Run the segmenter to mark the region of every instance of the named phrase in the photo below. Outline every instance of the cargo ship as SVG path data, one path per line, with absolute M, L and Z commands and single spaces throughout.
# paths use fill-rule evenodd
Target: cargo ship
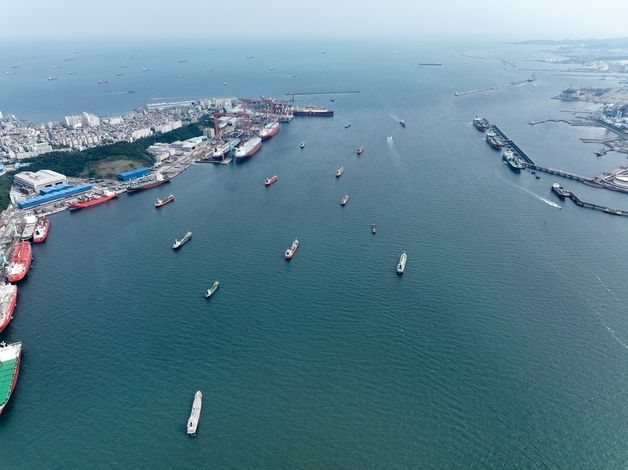
M 260 132 L 259 137 L 264 141 L 269 139 L 276 135 L 279 131 L 280 129 L 280 125 L 278 122 L 274 122 L 266 125 Z
M 273 176 L 265 179 L 265 186 L 269 186 L 277 182 L 278 179 L 276 175 Z
M 298 248 L 299 244 L 298 240 L 296 238 L 289 249 L 287 249 L 284 256 L 286 260 L 291 260 L 293 257 Z
M 341 206 L 345 206 L 348 203 L 349 199 L 349 195 L 345 194 L 341 199 L 340 204 L 341 202 Z
M 296 108 L 292 111 L 294 116 L 301 116 L 322 117 L 334 117 L 334 111 L 326 108 L 314 106 L 307 106 L 304 108 Z
M 192 236 L 192 232 L 188 231 L 184 237 L 180 240 L 176 239 L 175 240 L 172 247 L 174 250 L 178 249 L 190 240 Z
M 344 168 L 342 165 L 341 167 L 337 169 L 336 173 L 336 177 L 341 177 L 344 172 Z
M 558 182 L 554 182 L 551 187 L 552 192 L 553 192 L 561 199 L 569 198 L 571 196 L 571 192 L 563 187 Z
M 365 147 L 363 146 L 359 146 L 361 147 L 358 147 L 356 151 L 357 155 L 360 155 L 364 153 L 365 149 Z
M 19 241 L 17 244 L 11 258 L 11 262 L 6 270 L 7 280 L 12 283 L 21 281 L 27 274 L 30 268 L 32 260 L 32 248 L 30 242 L 26 241 Z
M 174 195 L 170 194 L 170 195 L 163 199 L 163 200 L 158 198 L 155 203 L 155 207 L 158 208 L 162 207 L 167 204 L 174 201 Z
M 486 134 L 486 135 L 485 139 L 489 146 L 496 150 L 501 150 L 501 148 L 505 145 L 503 141 L 492 131 L 489 130 Z
M 487 119 L 483 118 L 482 118 L 478 115 L 474 117 L 473 122 L 474 127 L 478 130 L 482 132 L 484 132 L 488 129 L 490 125 Z
M 155 174 L 140 178 L 131 182 L 127 188 L 127 192 L 131 193 L 153 188 L 161 185 L 170 182 L 169 178 L 165 177 L 160 173 L 155 173 Z
M 524 165 L 518 157 L 511 149 L 507 149 L 503 154 L 502 158 L 509 166 L 514 172 L 518 173 L 526 167 Z
M 24 218 L 24 225 L 21 236 L 21 240 L 29 240 L 33 237 L 37 224 L 37 217 L 31 213 L 27 213 Z
M 400 275 L 404 273 L 406 265 L 407 259 L 407 255 L 405 251 L 401 254 L 396 270 L 397 274 Z
M 244 142 L 241 146 L 237 148 L 235 154 L 236 162 L 251 157 L 257 153 L 261 149 L 262 145 L 262 139 L 259 137 L 254 137 Z
M 89 207 L 96 205 L 101 204 L 110 200 L 117 198 L 117 193 L 110 191 L 106 190 L 102 195 L 89 197 L 84 196 L 79 198 L 76 202 L 70 204 L 68 207 L 70 211 L 73 211 Z
M 18 379 L 21 360 L 21 355 L 22 343 L 20 342 L 9 344 L 2 342 L 0 345 L 0 414 L 2 413 L 8 402 L 15 388 Z
M 201 391 L 196 391 L 195 395 L 190 416 L 187 423 L 187 434 L 190 436 L 195 436 L 200 418 L 200 416 L 202 405 L 202 395 Z
M 205 298 L 208 299 L 217 291 L 220 286 L 220 284 L 218 280 L 217 279 L 209 289 L 208 288 L 205 294 Z
M 45 216 L 38 219 L 33 237 L 33 243 L 43 243 L 46 239 L 48 235 L 50 228 L 51 224 L 50 219 L 46 216 Z
M 16 305 L 17 297 L 17 286 L 6 283 L 0 283 L 0 332 L 2 332 L 9 324 L 13 317 L 13 312 Z

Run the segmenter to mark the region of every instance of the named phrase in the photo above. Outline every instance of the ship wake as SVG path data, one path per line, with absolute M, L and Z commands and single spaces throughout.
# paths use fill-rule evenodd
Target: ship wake
M 554 202 L 533 192 L 533 191 L 529 189 L 512 183 L 504 179 L 502 179 L 505 183 L 522 191 L 543 202 L 550 206 L 558 209 L 562 209 L 562 207 Z

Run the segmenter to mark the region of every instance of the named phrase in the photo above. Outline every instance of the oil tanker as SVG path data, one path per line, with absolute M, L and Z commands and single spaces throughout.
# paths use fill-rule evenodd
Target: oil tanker
M 30 242 L 26 241 L 19 241 L 17 244 L 11 258 L 11 262 L 6 270 L 7 280 L 12 283 L 18 282 L 24 279 L 30 268 L 32 260 L 32 248 Z
M 259 136 L 262 140 L 263 141 L 267 140 L 271 138 L 279 132 L 280 128 L 280 124 L 278 122 L 274 122 L 268 124 L 260 131 Z
M 312 106 L 308 106 L 304 108 L 295 108 L 293 112 L 293 116 L 300 116 L 321 117 L 334 117 L 334 111 L 329 109 L 320 107 Z
M 13 313 L 17 299 L 17 286 L 12 284 L 2 283 L 0 286 L 0 332 L 2 332 L 9 324 L 13 317 Z
M 18 379 L 19 371 L 21 360 L 21 355 L 22 343 L 20 342 L 9 344 L 2 342 L 0 345 L 0 414 L 2 413 L 10 398 L 13 392 Z
M 130 193 L 153 188 L 161 185 L 170 182 L 169 178 L 165 177 L 160 173 L 156 173 L 156 174 L 137 179 L 130 184 L 127 189 L 127 192 Z
M 102 195 L 98 196 L 86 197 L 79 198 L 76 202 L 70 204 L 68 207 L 70 211 L 73 211 L 89 207 L 96 205 L 101 204 L 117 197 L 117 193 L 109 191 L 105 191 Z
M 262 139 L 259 137 L 255 137 L 250 139 L 245 142 L 236 150 L 235 155 L 236 161 L 239 161 L 251 157 L 257 153 L 261 149 L 262 145 Z

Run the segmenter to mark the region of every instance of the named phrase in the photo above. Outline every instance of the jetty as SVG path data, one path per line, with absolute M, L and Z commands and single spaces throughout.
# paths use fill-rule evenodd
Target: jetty
M 591 209 L 601 211 L 608 214 L 612 215 L 621 216 L 628 216 L 628 211 L 620 209 L 614 208 L 582 200 L 576 194 L 569 190 L 569 197 L 577 206 Z
M 471 90 L 465 91 L 456 91 L 453 96 L 461 96 L 480 93 L 484 92 L 493 91 L 503 88 L 517 86 L 522 84 L 534 82 L 537 78 L 533 75 L 529 78 L 524 80 L 518 81 L 514 81 L 504 84 L 496 85 L 489 87 Z

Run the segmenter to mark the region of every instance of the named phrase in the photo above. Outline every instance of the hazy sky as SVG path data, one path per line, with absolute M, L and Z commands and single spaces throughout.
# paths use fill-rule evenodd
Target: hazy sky
M 377 0 L 305 0 L 3 0 L 0 10 L 3 19 L 0 36 L 109 36 L 113 37 L 144 36 L 229 36 L 288 35 L 318 37 L 349 35 L 430 35 L 453 34 L 506 37 L 510 38 L 567 37 L 571 38 L 628 36 L 628 0 Z

